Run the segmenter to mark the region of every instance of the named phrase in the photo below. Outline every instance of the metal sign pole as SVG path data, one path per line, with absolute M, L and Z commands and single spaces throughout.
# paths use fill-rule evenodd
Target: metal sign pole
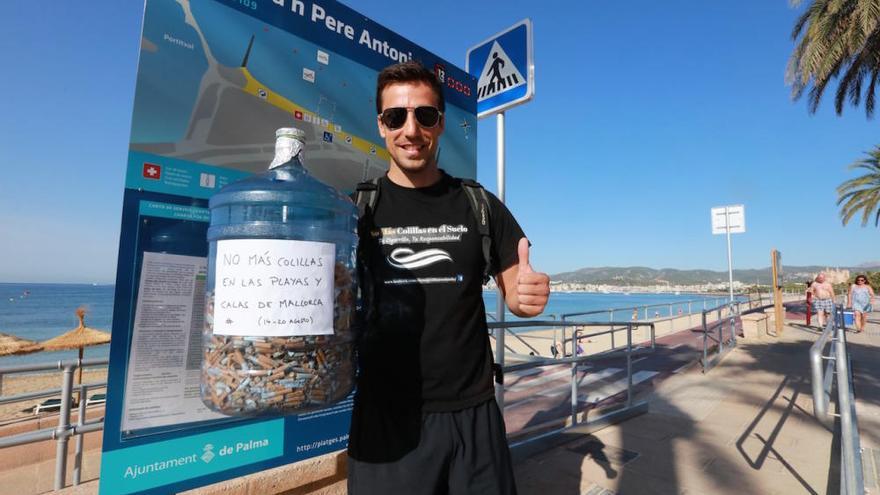
M 729 326 L 731 334 L 731 341 L 734 346 L 736 345 L 736 335 L 734 305 L 733 276 L 732 275 L 732 254 L 731 239 L 730 216 L 729 206 L 725 208 L 726 220 L 727 252 L 728 256 L 729 284 L 729 308 L 728 310 Z M 722 336 L 719 336 L 719 354 L 723 344 L 723 340 Z
M 727 247 L 728 262 L 729 276 L 729 295 L 731 306 L 734 301 L 733 288 L 732 265 L 731 238 L 730 225 L 730 221 L 729 208 L 725 206 L 726 225 Z
M 524 19 L 513 26 L 468 49 L 465 59 L 465 70 L 477 80 L 477 116 L 480 120 L 493 114 L 497 114 L 497 197 L 504 204 L 504 149 L 505 145 L 504 134 L 505 110 L 529 101 L 534 97 L 534 64 L 531 20 Z M 495 363 L 503 368 L 505 351 L 504 340 L 506 330 L 503 326 L 495 330 Z M 505 303 L 503 295 L 499 287 L 497 306 L 497 321 L 503 324 Z M 496 384 L 495 396 L 499 406 L 503 411 L 504 403 L 504 390 L 502 384 Z M 507 290 L 516 290 L 512 286 Z
M 497 115 L 497 195 L 499 200 L 504 204 L 505 166 L 505 113 L 500 111 Z M 495 330 L 496 350 L 495 362 L 503 368 L 505 360 L 505 328 L 500 327 Z M 496 313 L 497 321 L 503 323 L 505 319 L 505 302 L 503 292 L 499 286 L 497 290 L 497 308 Z M 495 389 L 495 393 L 496 401 L 500 410 L 503 411 L 504 407 L 504 386 L 496 382 Z M 506 290 L 511 290 L 516 289 L 508 286 Z

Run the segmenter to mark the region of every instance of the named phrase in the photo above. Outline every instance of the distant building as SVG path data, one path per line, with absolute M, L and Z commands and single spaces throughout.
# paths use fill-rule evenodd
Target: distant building
M 845 283 L 849 280 L 851 275 L 850 270 L 846 269 L 838 269 L 826 268 L 821 272 L 825 273 L 826 279 L 829 282 L 833 284 L 838 284 Z M 817 272 L 814 276 L 819 274 Z

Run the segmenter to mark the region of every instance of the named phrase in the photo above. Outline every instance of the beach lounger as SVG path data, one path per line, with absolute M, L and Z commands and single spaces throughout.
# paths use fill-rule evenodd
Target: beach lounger
M 52 399 L 48 399 L 39 404 L 34 406 L 34 414 L 36 415 L 42 412 L 55 411 L 60 411 L 61 405 L 61 399 L 54 398 Z

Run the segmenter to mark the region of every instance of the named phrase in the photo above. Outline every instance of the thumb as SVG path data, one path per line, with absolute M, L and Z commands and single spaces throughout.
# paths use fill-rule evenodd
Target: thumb
M 520 274 L 533 272 L 529 262 L 529 244 L 528 239 L 524 237 L 519 240 L 518 246 L 519 268 L 519 272 Z

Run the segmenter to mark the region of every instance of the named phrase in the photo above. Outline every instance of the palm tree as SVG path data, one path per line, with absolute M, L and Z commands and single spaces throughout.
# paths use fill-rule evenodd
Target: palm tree
M 875 226 L 880 226 L 880 145 L 871 152 L 865 153 L 869 156 L 850 165 L 849 169 L 863 169 L 867 172 L 861 176 L 846 181 L 837 188 L 838 196 L 837 204 L 841 207 L 840 214 L 844 226 L 857 212 L 862 211 L 862 219 L 861 223 L 863 227 L 867 225 L 870 217 L 874 216 Z
M 795 24 L 792 35 L 797 45 L 789 61 L 786 78 L 792 89 L 793 98 L 798 100 L 809 87 L 808 105 L 811 113 L 815 112 L 827 86 L 834 79 L 839 79 L 835 100 L 835 109 L 838 114 L 842 113 L 844 103 L 848 99 L 853 106 L 857 106 L 862 102 L 863 88 L 866 84 L 864 99 L 866 115 L 872 118 L 875 106 L 875 89 L 880 78 L 880 0 L 813 0 Z M 791 0 L 792 4 L 799 5 L 803 0 Z

